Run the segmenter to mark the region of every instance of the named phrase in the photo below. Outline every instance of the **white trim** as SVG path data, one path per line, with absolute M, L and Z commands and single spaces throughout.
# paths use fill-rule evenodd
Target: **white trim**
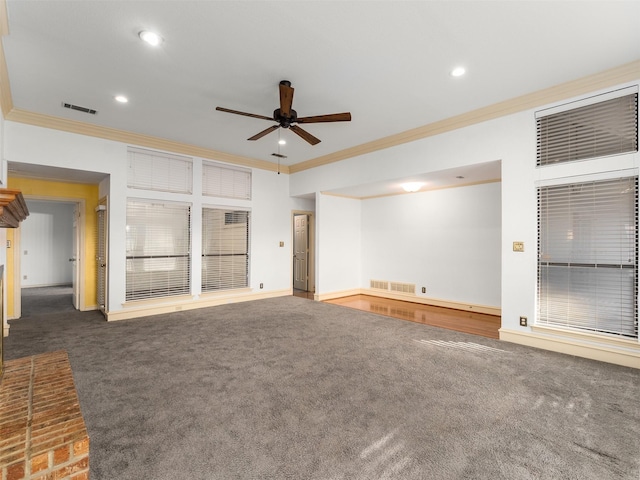
M 122 310 L 108 312 L 106 315 L 107 321 L 113 321 L 131 319 L 154 315 L 183 311 L 241 302 L 286 296 L 292 295 L 292 289 L 277 290 L 273 291 L 254 293 L 246 293 L 246 289 L 242 289 L 231 292 L 202 295 L 199 299 L 191 296 L 183 296 L 163 299 L 163 303 L 157 302 L 161 299 L 156 299 L 155 303 L 147 302 L 127 302 Z
M 535 117 L 536 119 L 586 106 L 621 97 L 638 93 L 638 84 L 607 92 L 590 96 L 579 100 L 575 100 L 540 110 L 535 112 Z
M 535 181 L 535 188 L 543 187 L 590 182 L 605 180 L 609 180 L 621 178 L 634 177 L 639 175 L 639 168 L 624 168 L 626 169 L 613 170 L 581 175 L 576 175 L 543 179 Z
M 613 345 L 609 342 L 599 342 L 595 339 L 589 341 L 577 338 L 572 335 L 567 335 L 558 331 L 547 333 L 530 333 L 501 328 L 499 332 L 500 340 L 556 352 L 629 367 L 640 369 L 640 344 L 631 344 L 625 347 Z

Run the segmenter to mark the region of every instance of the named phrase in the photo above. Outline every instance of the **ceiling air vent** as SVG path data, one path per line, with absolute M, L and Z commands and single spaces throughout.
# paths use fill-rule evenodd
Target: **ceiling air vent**
M 67 103 L 62 103 L 63 107 L 66 108 L 74 110 L 93 115 L 94 115 L 98 112 L 96 110 L 80 106 Z

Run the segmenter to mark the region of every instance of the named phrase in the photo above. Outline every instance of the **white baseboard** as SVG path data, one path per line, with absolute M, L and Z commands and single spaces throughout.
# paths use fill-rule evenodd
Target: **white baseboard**
M 501 340 L 528 346 L 605 362 L 640 369 L 640 343 L 632 341 L 621 340 L 615 342 L 607 338 L 600 340 L 594 335 L 585 336 L 585 338 L 579 338 L 575 333 L 569 332 L 565 335 L 560 332 L 541 333 L 525 331 L 519 331 L 501 328 L 499 332 Z
M 320 294 L 316 293 L 314 295 L 314 300 L 319 301 L 331 300 L 334 299 L 361 294 L 363 290 L 359 289 L 350 289 L 348 290 L 338 291 L 327 293 Z
M 292 295 L 293 291 L 289 289 L 260 292 L 225 293 L 221 294 L 205 294 L 195 299 L 191 297 L 177 297 L 173 299 L 151 300 L 140 302 L 131 302 L 123 304 L 123 309 L 114 311 L 110 311 L 105 314 L 108 321 L 113 321 L 130 319 L 179 311 L 191 310 L 213 306 Z

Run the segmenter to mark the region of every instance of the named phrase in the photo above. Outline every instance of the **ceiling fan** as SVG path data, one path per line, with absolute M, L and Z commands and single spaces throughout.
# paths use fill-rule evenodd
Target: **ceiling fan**
M 294 90 L 290 81 L 283 80 L 279 83 L 280 103 L 280 108 L 274 110 L 272 117 L 248 113 L 229 109 L 217 106 L 215 110 L 219 111 L 277 122 L 277 125 L 273 125 L 248 139 L 254 141 L 281 127 L 289 129 L 313 146 L 322 141 L 308 132 L 297 125 L 297 123 L 309 123 L 332 122 L 351 121 L 351 115 L 349 112 L 305 117 L 298 117 L 296 111 L 291 108 L 293 100 Z

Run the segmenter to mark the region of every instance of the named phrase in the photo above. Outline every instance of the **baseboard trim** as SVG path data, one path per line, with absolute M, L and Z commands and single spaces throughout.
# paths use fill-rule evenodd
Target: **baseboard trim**
M 314 299 L 321 301 L 330 300 L 359 294 L 388 299 L 403 301 L 425 305 L 441 307 L 487 314 L 497 316 L 501 316 L 501 308 L 483 305 L 458 302 L 412 295 L 392 292 L 384 290 L 361 288 L 314 295 Z
M 350 296 L 357 295 L 362 293 L 362 289 L 348 289 L 350 290 L 345 290 L 326 293 L 319 294 L 317 293 L 314 294 L 314 300 L 319 301 L 323 301 Z
M 597 339 L 580 339 L 573 336 L 563 336 L 559 333 L 553 334 L 523 332 L 503 328 L 499 329 L 500 340 L 556 352 L 629 367 L 640 369 L 640 342 L 636 345 L 631 342 L 625 342 L 625 345 L 616 346 L 605 340 L 599 343 Z
M 255 293 L 254 292 L 238 294 L 207 294 L 203 295 L 198 298 L 191 298 L 187 300 L 183 297 L 178 300 L 171 301 L 163 298 L 162 303 L 156 300 L 156 304 L 146 303 L 142 305 L 124 304 L 122 310 L 110 311 L 105 313 L 106 321 L 114 321 L 131 319 L 155 315 L 196 309 L 227 304 L 292 295 L 293 293 L 292 289 L 287 289 Z

